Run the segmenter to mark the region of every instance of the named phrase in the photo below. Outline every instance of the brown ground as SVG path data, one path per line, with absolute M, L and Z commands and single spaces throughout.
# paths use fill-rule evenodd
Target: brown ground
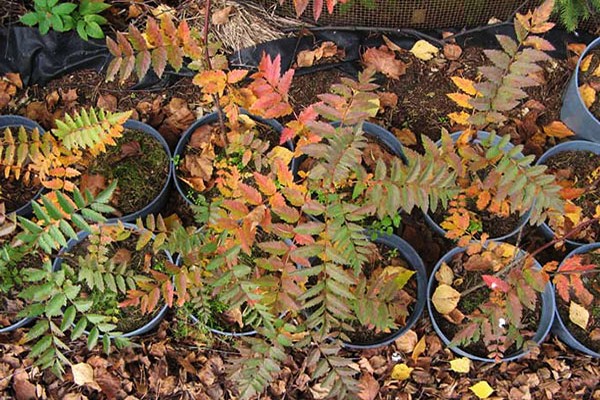
M 178 335 L 187 330 L 186 323 L 170 313 L 157 332 L 139 340 L 140 346 L 106 355 L 97 350 L 89 353 L 81 340 L 74 343 L 68 353 L 73 363 L 86 362 L 93 367 L 95 384 L 76 386 L 69 368 L 63 382 L 48 372 L 41 372 L 25 358 L 27 347 L 22 341 L 25 330 L 0 336 L 0 398 L 103 399 L 231 399 L 234 386 L 225 379 L 226 365 L 237 356 L 231 345 L 219 339 L 212 342 Z M 442 345 L 425 313 L 414 329 L 419 338 L 425 337 L 425 352 L 415 360 L 393 345 L 379 349 L 352 353 L 363 376 L 373 375 L 380 390 L 374 399 L 433 399 L 437 398 L 474 399 L 469 386 L 485 379 L 495 390 L 492 399 L 599 399 L 600 364 L 567 348 L 552 336 L 522 361 L 496 365 L 474 363 L 469 374 L 451 372 L 448 362 L 456 357 Z M 91 71 L 81 71 L 51 82 L 46 88 L 30 87 L 21 95 L 19 105 L 3 112 L 14 112 L 31 116 L 47 128 L 51 126 L 54 116 L 81 106 L 97 105 L 98 100 L 120 110 L 135 107 L 139 118 L 159 129 L 173 147 L 184 129 L 196 119 L 198 92 L 186 77 L 170 87 L 156 91 L 131 91 L 102 83 L 101 75 Z M 448 77 L 455 75 L 474 78 L 476 66 L 484 62 L 479 49 L 467 49 L 460 60 L 439 65 L 419 61 L 407 55 L 408 73 L 398 82 L 384 82 L 384 89 L 396 91 L 400 100 L 398 107 L 385 113 L 381 123 L 387 127 L 408 127 L 416 133 L 438 138 L 441 126 L 453 130 L 444 115 L 457 109 L 444 94 L 456 90 Z M 437 259 L 453 246 L 430 231 L 419 212 L 404 216 L 401 234 L 422 256 L 430 272 Z M 309 377 L 303 367 L 304 353 L 292 352 L 282 372 L 264 398 L 275 399 L 315 399 L 308 387 Z M 559 88 L 566 83 L 566 63 L 559 62 L 544 89 L 532 89 L 532 97 L 546 106 L 539 119 L 544 122 L 554 119 L 560 107 Z M 339 78 L 339 72 L 320 72 L 316 75 L 297 78 L 291 95 L 296 107 L 313 101 L 316 93 L 324 91 L 330 82 Z M 398 357 L 414 369 L 408 381 L 391 380 L 390 374 Z M 189 223 L 190 217 L 183 202 L 173 190 L 165 213 L 178 212 Z M 523 248 L 538 248 L 545 239 L 528 227 L 523 236 Z M 526 140 L 531 132 L 512 121 L 507 130 L 516 139 Z M 561 260 L 566 252 L 550 250 L 539 255 L 540 261 Z

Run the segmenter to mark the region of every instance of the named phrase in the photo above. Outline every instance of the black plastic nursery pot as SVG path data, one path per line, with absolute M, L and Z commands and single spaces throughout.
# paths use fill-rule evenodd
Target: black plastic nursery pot
M 143 335 L 150 332 L 156 328 L 162 320 L 168 310 L 168 306 L 164 304 L 147 323 L 140 327 L 128 332 L 123 332 L 123 334 L 119 336 L 125 338 Z M 71 239 L 67 242 L 67 246 L 61 249 L 58 255 L 54 260 L 53 265 L 53 270 L 56 271 L 60 269 L 63 261 L 61 255 L 69 251 L 88 237 L 91 233 L 83 231 L 79 231 L 76 239 Z M 138 231 L 139 229 L 136 225 L 129 223 L 123 223 L 123 226 L 128 229 L 134 231 Z M 171 254 L 165 250 L 164 252 L 166 257 L 169 262 L 173 262 Z M 103 225 L 116 225 L 116 222 L 108 222 Z M 89 334 L 87 330 L 84 333 Z M 101 333 L 98 337 L 102 337 Z
M 450 338 L 441 330 L 440 325 L 435 316 L 436 314 L 432 301 L 432 296 L 437 286 L 435 275 L 443 263 L 448 263 L 456 256 L 466 251 L 467 247 L 458 247 L 451 250 L 442 257 L 435 266 L 428 283 L 427 290 L 427 306 L 433 328 L 444 344 L 450 348 L 455 354 L 477 361 L 492 363 L 497 362 L 494 359 L 482 357 L 472 354 L 457 346 L 451 346 L 452 339 Z M 551 283 L 547 283 L 543 293 L 540 294 L 541 300 L 541 314 L 536 332 L 531 340 L 539 345 L 546 337 L 550 331 L 553 323 L 555 312 L 555 304 L 554 291 Z M 530 350 L 526 349 L 522 349 L 516 353 L 506 356 L 499 361 L 503 362 L 514 361 L 528 354 Z M 541 265 L 534 258 L 534 262 L 537 268 L 541 269 Z M 526 254 L 523 250 L 519 250 L 518 256 L 520 257 Z
M 362 350 L 378 348 L 389 345 L 409 330 L 420 318 L 426 303 L 427 279 L 427 275 L 423 261 L 413 247 L 401 238 L 395 235 L 377 234 L 377 237 L 372 242 L 383 245 L 397 250 L 411 268 L 415 270 L 416 274 L 414 275 L 417 282 L 417 297 L 408 319 L 405 325 L 382 338 L 372 343 L 344 342 L 343 344 L 345 348 L 356 350 Z
M 558 144 L 549 149 L 540 157 L 536 163 L 536 165 L 543 165 L 550 158 L 562 152 L 572 151 L 591 152 L 600 155 L 600 143 L 579 140 L 575 140 Z M 539 228 L 545 237 L 550 240 L 555 237 L 555 231 L 549 226 L 547 222 L 543 222 Z M 577 247 L 586 244 L 586 243 L 571 239 L 565 239 L 565 242 L 571 246 Z
M 386 129 L 376 124 L 368 122 L 363 122 L 362 127 L 363 133 L 366 137 L 382 144 L 394 155 L 400 158 L 405 164 L 407 161 L 403 151 L 403 146 L 396 136 Z M 331 123 L 335 127 L 340 126 L 340 122 L 335 122 Z
M 511 232 L 497 237 L 489 238 L 489 240 L 500 241 L 505 240 L 514 236 L 523 228 L 528 221 L 531 213 L 528 211 L 521 217 L 517 226 Z M 423 213 L 425 219 L 427 223 L 435 232 L 444 237 L 446 237 L 447 231 L 438 224 L 429 213 Z M 490 136 L 490 132 L 478 131 L 477 136 L 476 143 L 486 139 Z M 453 141 L 457 140 L 463 132 L 459 131 L 450 135 Z M 515 146 L 509 142 L 502 150 L 508 151 Z M 494 141 L 495 144 L 499 143 L 502 138 L 497 136 Z M 523 154 L 519 152 L 516 156 L 516 158 L 522 158 Z M 441 145 L 441 140 L 435 143 L 439 148 Z
M 30 119 L 21 116 L 13 115 L 5 115 L 0 117 L 0 134 L 3 134 L 4 129 L 9 128 L 13 129 L 13 134 L 16 134 L 16 129 L 23 127 L 29 132 L 30 132 L 37 128 L 40 134 L 44 134 L 45 132 L 43 128 L 36 122 Z M 37 193 L 30 201 L 13 211 L 18 215 L 25 216 L 29 216 L 33 214 L 31 203 L 32 201 L 38 200 L 43 192 L 43 187 Z
M 143 217 L 149 214 L 157 214 L 166 204 L 168 200 L 171 181 L 172 157 L 168 144 L 161 134 L 149 125 L 129 118 L 123 126 L 126 130 L 128 129 L 143 132 L 155 140 L 160 143 L 166 154 L 166 158 L 169 164 L 166 169 L 167 176 L 157 196 L 139 210 L 130 213 L 117 218 L 110 218 L 108 222 L 115 222 L 119 220 L 123 222 L 133 222 L 138 218 Z
M 557 302 L 556 311 L 554 322 L 552 329 L 552 333 L 558 336 L 562 342 L 574 349 L 596 358 L 600 358 L 600 353 L 597 352 L 591 349 L 579 341 L 569 329 L 562 318 L 558 310 L 558 300 L 555 298 Z M 567 260 L 575 255 L 587 253 L 600 248 L 600 243 L 591 243 L 577 248 L 570 252 L 559 266 L 559 269 L 565 262 Z
M 563 97 L 563 103 L 560 116 L 562 121 L 574 132 L 578 138 L 600 143 L 600 121 L 586 106 L 582 98 L 579 88 L 580 67 L 582 62 L 591 51 L 600 47 L 600 37 L 589 44 L 580 56 L 574 72 L 568 85 Z
M 181 159 L 193 133 L 201 126 L 218 122 L 219 117 L 217 112 L 213 112 L 199 119 L 195 122 L 182 134 L 174 151 L 173 158 L 179 160 Z M 196 191 L 179 178 L 178 173 L 178 164 L 172 161 L 171 166 L 171 173 L 177 190 L 183 199 L 190 205 L 194 205 L 195 203 L 192 197 Z M 269 126 L 279 134 L 283 131 L 283 127 L 280 123 L 273 119 L 265 119 L 251 114 L 244 109 L 240 109 L 241 113 L 250 117 L 254 120 L 262 124 Z M 291 168 L 293 172 L 297 171 L 298 160 L 292 159 Z M 288 140 L 285 146 L 292 150 L 294 149 L 293 143 Z

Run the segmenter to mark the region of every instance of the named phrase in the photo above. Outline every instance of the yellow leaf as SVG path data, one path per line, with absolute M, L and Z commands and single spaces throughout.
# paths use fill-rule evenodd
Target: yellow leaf
M 415 274 L 415 271 L 399 266 L 389 266 L 384 269 L 385 276 L 394 276 L 394 280 L 397 285 L 399 290 L 403 288 L 411 277 Z
M 287 165 L 290 163 L 293 157 L 293 152 L 286 148 L 281 146 L 275 146 L 270 152 L 268 156 L 269 159 L 272 163 L 275 159 L 279 158 L 280 159 Z
M 414 349 L 413 350 L 411 357 L 414 361 L 417 361 L 418 357 L 424 352 L 426 347 L 425 336 L 423 336 L 416 345 Z
M 427 61 L 433 58 L 435 54 L 439 53 L 439 49 L 428 42 L 424 40 L 418 40 L 413 46 L 410 51 L 412 53 L 418 58 L 422 60 Z
M 413 368 L 409 367 L 404 363 L 400 364 L 396 364 L 393 369 L 391 374 L 391 378 L 397 380 L 405 380 L 409 378 L 413 369 Z
M 571 300 L 569 310 L 569 318 L 572 322 L 580 327 L 586 331 L 589 320 L 589 313 L 584 307 L 572 301 Z
M 471 109 L 474 107 L 468 102 L 473 98 L 468 95 L 463 93 L 454 92 L 456 93 L 448 93 L 447 96 L 460 106 L 466 108 Z
M 454 274 L 451 268 L 444 262 L 443 262 L 438 270 L 435 275 L 435 277 L 438 281 L 439 282 L 448 285 L 452 285 L 454 278 Z
M 518 250 L 514 245 L 507 243 L 502 243 L 498 245 L 498 247 L 501 257 L 506 258 L 513 258 Z
M 594 214 L 593 218 L 600 218 L 600 205 L 596 206 L 595 210 L 595 214 Z
M 455 112 L 448 114 L 448 116 L 452 122 L 456 124 L 463 125 L 468 125 L 469 123 L 470 114 L 466 112 L 462 111 L 457 113 Z
M 574 225 L 576 225 L 580 223 L 582 214 L 582 208 L 570 202 L 565 203 L 564 212 L 564 217 L 568 218 L 572 223 Z
M 467 373 L 470 371 L 471 363 L 470 358 L 469 360 L 466 356 L 461 358 L 455 359 L 450 361 L 450 369 L 453 371 L 460 373 Z
M 375 98 L 368 100 L 368 102 L 370 104 L 369 108 L 365 109 L 366 113 L 371 117 L 375 117 L 377 114 L 380 108 L 380 102 L 379 98 Z
M 432 301 L 437 311 L 441 314 L 447 314 L 454 310 L 457 306 L 460 300 L 460 293 L 456 290 L 450 286 L 446 284 L 440 284 L 436 289 L 432 297 Z
M 474 86 L 474 81 L 464 78 L 456 76 L 451 77 L 451 78 L 455 85 L 460 89 L 466 93 L 473 96 L 477 95 L 478 93 Z
M 596 68 L 592 74 L 592 75 L 596 77 L 600 77 L 600 63 Z
M 586 72 L 588 71 L 590 66 L 593 59 L 593 54 L 589 54 L 583 59 L 580 65 L 580 69 L 582 72 Z
M 401 336 L 395 340 L 395 344 L 397 349 L 405 353 L 409 353 L 413 351 L 418 341 L 418 336 L 413 330 L 409 330 Z
M 494 389 L 485 381 L 481 381 L 476 384 L 470 387 L 470 389 L 478 398 L 483 399 L 487 398 L 493 393 Z
M 563 122 L 559 121 L 554 121 L 549 124 L 543 127 L 544 132 L 549 136 L 557 138 L 565 138 L 574 135 L 574 132 L 567 127 Z
M 592 104 L 596 101 L 596 91 L 587 83 L 579 87 L 580 94 L 583 100 L 583 101 L 587 108 L 590 108 Z

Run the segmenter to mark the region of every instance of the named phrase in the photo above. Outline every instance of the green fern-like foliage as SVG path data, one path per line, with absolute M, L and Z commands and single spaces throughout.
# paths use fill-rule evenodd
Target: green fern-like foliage
M 96 110 L 92 108 L 89 112 L 83 109 L 79 112 L 75 112 L 73 116 L 65 115 L 64 121 L 56 120 L 57 128 L 52 130 L 52 134 L 57 138 L 64 147 L 70 151 L 81 150 L 88 150 L 92 156 L 94 156 L 106 151 L 106 145 L 115 145 L 115 139 L 121 136 L 123 129 L 123 125 L 131 115 L 131 111 L 116 113 L 108 112 L 102 109 Z
M 77 238 L 76 230 L 92 231 L 91 223 L 104 222 L 103 212 L 115 212 L 108 204 L 116 186 L 116 181 L 94 199 L 89 192 L 82 193 L 75 188 L 72 197 L 57 190 L 41 197 L 40 203 L 32 202 L 35 220 L 18 216 L 17 234 L 11 241 L 3 246 L 0 261 L 0 271 L 14 268 L 24 253 L 40 252 L 46 255 L 43 265 L 32 266 L 20 271 L 21 278 L 28 286 L 19 293 L 19 297 L 29 301 L 29 305 L 21 311 L 20 316 L 39 317 L 38 321 L 26 336 L 24 340 L 34 342 L 29 355 L 40 368 L 51 368 L 54 373 L 61 375 L 64 371 L 63 366 L 70 364 L 64 353 L 70 349 L 64 342 L 64 337 L 67 331 L 72 329 L 71 339 L 80 337 L 89 322 L 96 325 L 108 322 L 108 317 L 96 316 L 85 317 L 72 328 L 77 312 L 86 313 L 91 305 L 87 300 L 78 297 L 81 287 L 66 277 L 64 270 L 53 271 L 49 255 L 67 244 L 67 240 Z M 91 337 L 89 344 L 94 344 L 99 339 L 97 335 Z M 100 325 L 105 331 L 109 331 L 110 325 Z M 58 324 L 56 318 L 60 315 L 63 319 Z M 19 249 L 18 253 L 11 252 L 10 249 Z
M 577 29 L 580 22 L 586 20 L 596 13 L 600 13 L 600 0 L 557 0 L 555 7 L 555 12 L 559 13 L 561 23 L 571 32 Z
M 38 178 L 43 186 L 50 189 L 63 189 L 67 191 L 74 191 L 74 185 L 72 180 L 81 174 L 80 170 L 74 167 L 85 157 L 93 157 L 107 150 L 105 146 L 116 145 L 115 139 L 121 136 L 123 131 L 123 125 L 132 113 L 130 112 L 115 113 L 92 109 L 88 111 L 83 109 L 79 112 L 75 112 L 73 116 L 66 115 L 64 121 L 56 120 L 57 128 L 52 130 L 49 134 L 40 135 L 37 129 L 28 132 L 22 127 L 18 128 L 16 135 L 11 129 L 6 128 L 0 141 L 0 167 L 6 179 L 20 179 L 26 183 L 30 181 L 34 176 Z
M 452 93 L 447 95 L 460 105 L 474 110 L 469 119 L 470 123 L 482 129 L 491 124 L 496 124 L 506 121 L 506 113 L 516 107 L 520 102 L 529 95 L 522 89 L 539 85 L 540 81 L 535 78 L 535 74 L 543 69 L 536 63 L 551 59 L 545 52 L 554 50 L 552 44 L 536 34 L 542 34 L 553 28 L 554 24 L 548 22 L 554 6 L 554 0 L 546 0 L 541 6 L 523 15 L 518 13 L 514 21 L 516 41 L 505 35 L 495 35 L 503 50 L 483 50 L 492 65 L 480 67 L 479 71 L 484 78 L 483 82 L 475 83 L 470 87 L 458 86 L 467 93 Z

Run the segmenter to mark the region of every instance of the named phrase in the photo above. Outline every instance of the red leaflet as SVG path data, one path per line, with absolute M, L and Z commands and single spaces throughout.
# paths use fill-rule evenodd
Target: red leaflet
M 493 290 L 497 290 L 501 291 L 505 293 L 509 291 L 510 288 L 508 284 L 503 280 L 497 277 L 490 275 L 483 275 L 482 277 L 484 281 L 489 288 Z

